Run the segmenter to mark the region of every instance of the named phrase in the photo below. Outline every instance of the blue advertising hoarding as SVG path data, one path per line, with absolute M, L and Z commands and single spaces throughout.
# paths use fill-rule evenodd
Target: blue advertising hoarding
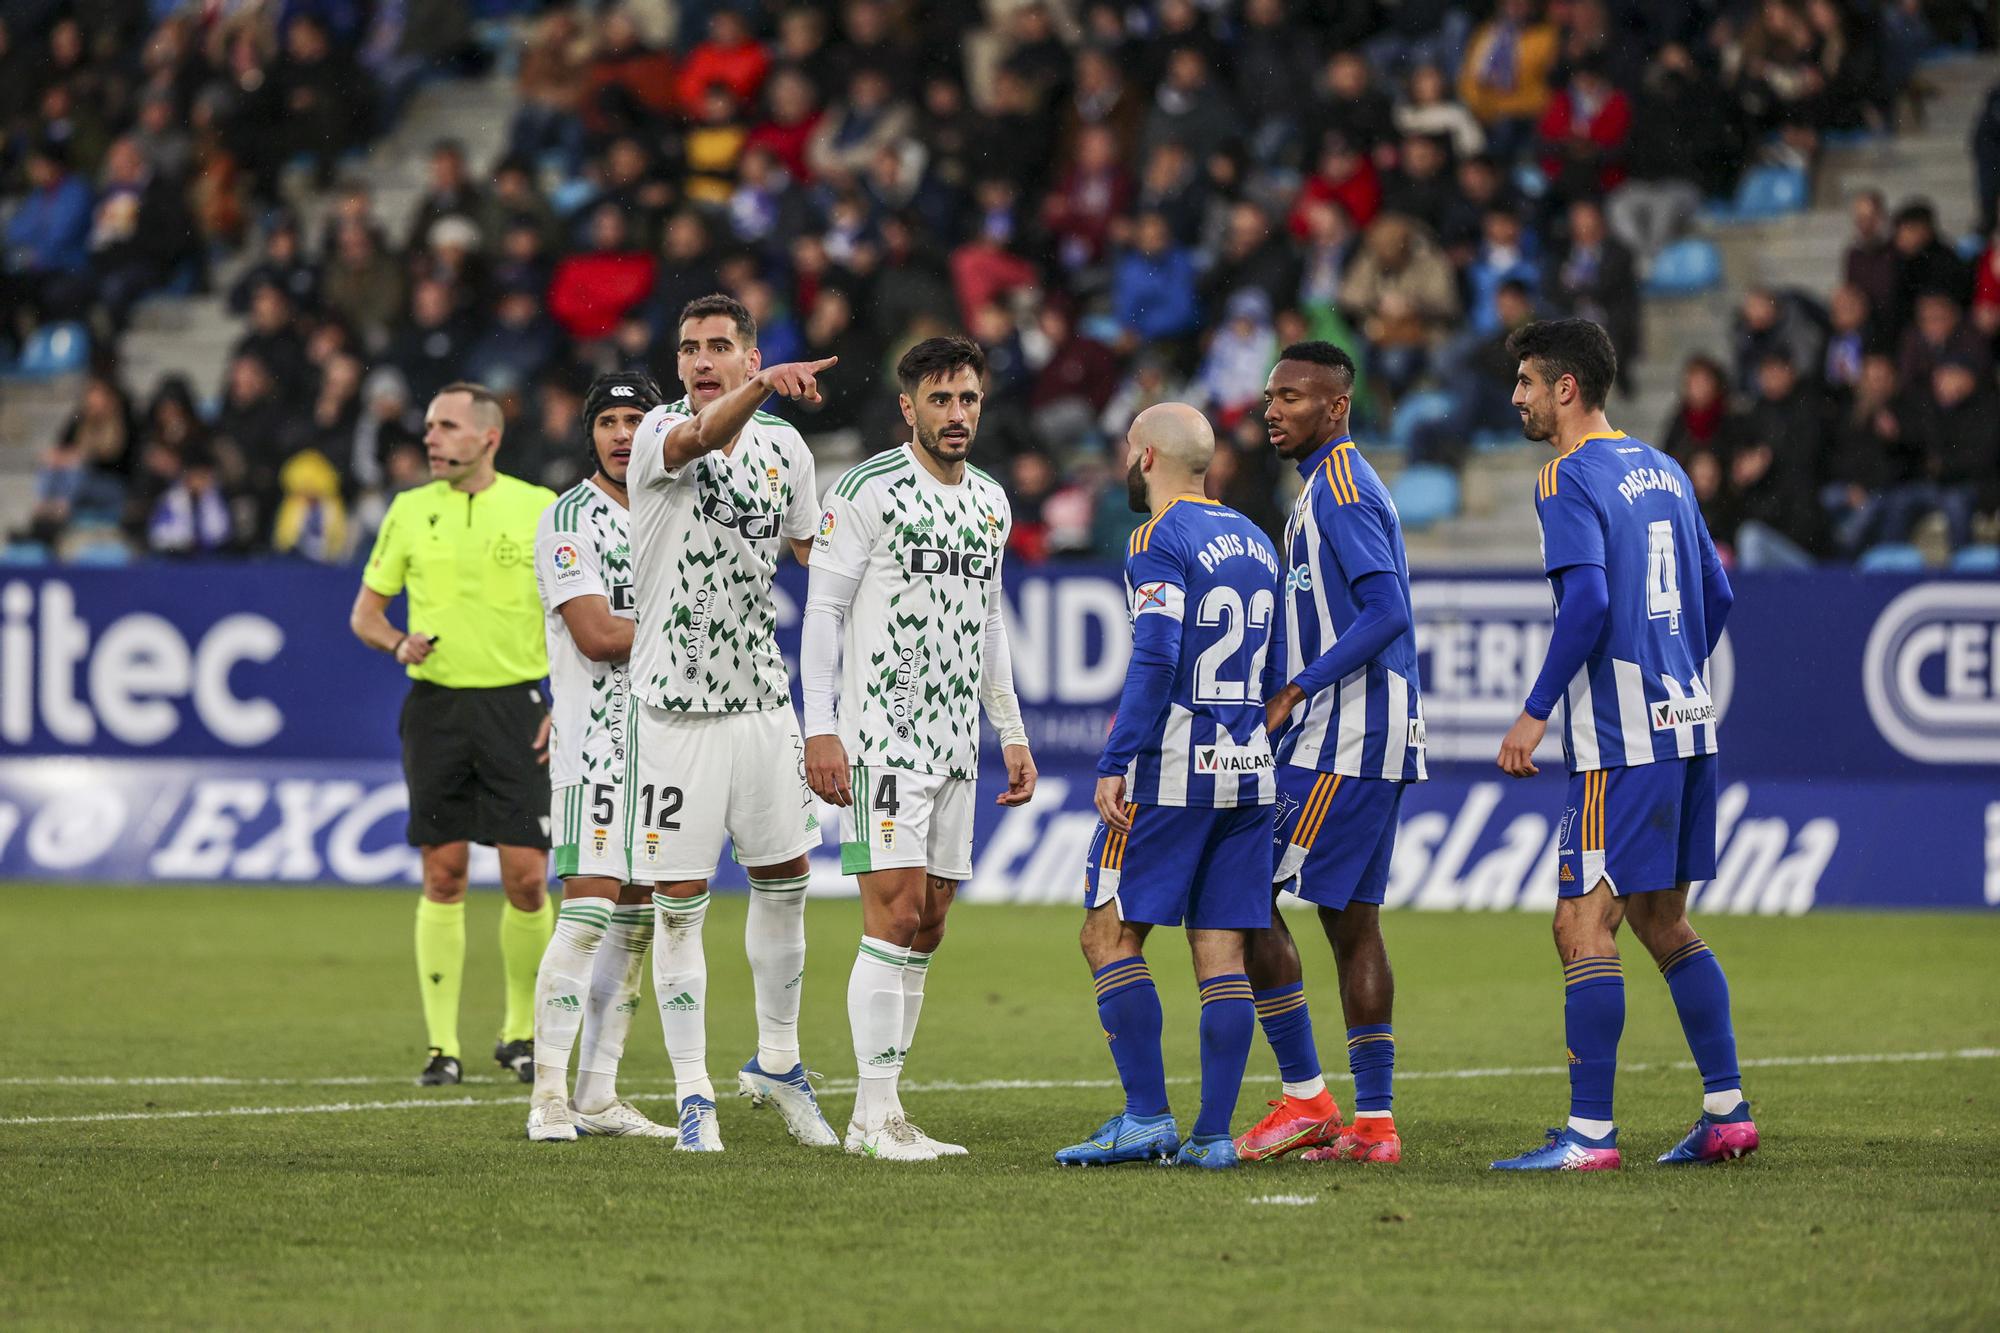
M 415 856 L 405 844 L 394 721 L 406 685 L 398 668 L 355 642 L 345 628 L 356 573 L 286 563 L 12 572 L 0 579 L 0 875 L 13 880 L 145 881 L 414 882 Z M 2000 582 L 1867 577 L 1833 572 L 1739 577 L 1737 607 L 1710 681 L 1721 709 L 1724 782 L 1717 879 L 1696 894 L 1704 910 L 1793 913 L 1826 906 L 1993 906 L 2000 903 Z M 1491 759 L 1543 656 L 1551 618 L 1546 584 L 1536 576 L 1419 577 L 1414 588 L 1432 777 L 1406 799 L 1390 902 L 1425 908 L 1546 908 L 1554 896 L 1553 838 L 1563 790 L 1552 742 L 1542 777 L 1518 783 L 1499 776 Z M 1130 644 L 1116 571 L 1064 568 L 1008 573 L 1016 679 L 1044 782 L 1034 804 L 1012 812 L 982 803 L 970 900 L 1075 902 L 1090 828 L 1094 760 L 1116 702 Z M 780 587 L 781 639 L 794 653 L 804 572 L 788 568 Z M 816 862 L 816 890 L 842 891 L 831 841 Z

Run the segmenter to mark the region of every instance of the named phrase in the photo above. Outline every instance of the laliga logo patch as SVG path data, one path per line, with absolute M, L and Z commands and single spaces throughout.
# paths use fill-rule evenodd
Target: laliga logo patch
M 833 511 L 829 509 L 823 513 L 818 532 L 819 537 L 824 538 L 830 537 L 836 527 L 836 519 Z
M 552 552 L 552 563 L 559 572 L 566 573 L 578 567 L 580 560 L 580 555 L 575 545 L 565 542 L 557 545 Z
M 2000 583 L 1924 585 L 1900 594 L 1883 610 L 1867 640 L 1862 671 L 1865 698 L 1872 719 L 1887 743 L 1911 759 L 1932 764 L 1994 764 L 2000 757 Z

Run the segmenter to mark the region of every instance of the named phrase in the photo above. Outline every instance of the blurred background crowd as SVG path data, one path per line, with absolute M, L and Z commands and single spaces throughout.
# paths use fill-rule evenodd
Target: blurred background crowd
M 1482 441 L 1518 437 L 1505 335 L 1532 317 L 1586 315 L 1607 327 L 1628 369 L 1640 356 L 1641 307 L 1703 208 L 1759 169 L 1805 174 L 1828 139 L 1885 132 L 1922 109 L 1921 61 L 1938 46 L 1990 47 L 1992 17 L 1978 0 L 1130 0 L 651 1 L 605 6 L 489 0 L 10 0 L 0 21 L 0 172 L 6 211 L 0 357 L 27 357 L 38 330 L 68 323 L 93 349 L 74 416 L 45 449 L 19 545 L 59 549 L 81 527 L 155 553 L 283 551 L 330 562 L 354 558 L 395 492 L 426 480 L 420 419 L 430 393 L 460 377 L 492 385 L 509 407 L 502 468 L 561 489 L 579 475 L 581 390 L 598 370 L 645 367 L 672 389 L 674 316 L 689 298 L 724 289 L 758 315 L 765 361 L 839 355 L 816 408 L 786 408 L 820 451 L 823 471 L 904 438 L 888 366 L 916 338 L 962 329 L 985 345 L 992 367 L 979 452 L 1014 493 L 1017 557 L 1116 556 L 1130 526 L 1121 479 L 1124 429 L 1137 410 L 1168 397 L 1202 404 L 1224 437 L 1213 488 L 1268 529 L 1281 527 L 1288 482 L 1259 424 L 1261 384 L 1279 346 L 1309 336 L 1343 344 L 1361 367 L 1355 431 L 1433 469 L 1456 469 Z M 1615 419 L 1681 458 L 1732 558 L 1766 566 L 1850 557 L 1941 513 L 1954 547 L 1975 541 L 2000 503 L 2000 257 L 1991 241 L 2000 186 L 2000 98 L 1967 133 L 1980 217 L 1943 217 L 1923 198 L 1856 197 L 1846 258 L 1817 290 L 1755 289 L 1742 301 L 1734 344 L 1691 362 L 1670 421 Z M 391 217 L 354 169 L 428 81 L 509 77 L 513 116 L 495 161 L 436 141 L 415 206 Z M 219 384 L 169 377 L 137 399 L 120 371 L 120 337 L 149 298 L 222 292 L 241 329 Z

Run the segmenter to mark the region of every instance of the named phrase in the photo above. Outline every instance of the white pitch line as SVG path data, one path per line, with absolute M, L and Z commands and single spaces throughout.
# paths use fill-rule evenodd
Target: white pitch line
M 342 1113 L 440 1108 L 455 1108 L 482 1104 L 481 1098 L 462 1097 L 447 1099 L 410 1099 L 394 1101 L 351 1102 L 279 1107 L 238 1107 L 215 1109 L 131 1112 L 62 1116 L 36 1116 L 0 1118 L 0 1125 L 31 1125 L 61 1123 L 80 1123 Z
M 525 1095 L 510 1091 L 506 1096 L 333 1103 L 304 1106 L 265 1106 L 196 1110 L 156 1110 L 64 1116 L 0 1117 L 0 1126 L 301 1114 L 319 1114 L 449 1107 L 518 1105 Z M 2000 1058 L 2000 1047 L 1975 1047 L 1946 1050 L 1769 1057 L 1741 1061 L 1743 1068 L 1795 1068 L 1991 1059 Z M 0 1085 L 121 1087 L 182 1086 L 311 1086 L 360 1083 L 361 1079 L 329 1080 L 231 1079 L 222 1076 L 139 1078 L 52 1076 L 46 1078 L 16 1077 L 0 1079 Z M 1091 1080 L 1000 1080 L 913 1082 L 903 1085 L 903 1092 L 920 1093 L 1114 1089 L 1120 1085 L 1114 1079 Z M 1548 1076 L 1566 1072 L 1566 1066 L 1549 1065 L 1396 1072 L 1399 1080 L 1448 1080 Z M 1620 1073 L 1693 1070 L 1692 1061 L 1661 1064 L 1639 1063 L 1620 1065 Z M 854 1092 L 855 1080 L 837 1080 L 821 1085 L 822 1093 Z M 670 1086 L 669 1079 L 626 1080 L 626 1086 Z M 1172 1084 L 1198 1084 L 1198 1077 L 1168 1078 Z M 365 1082 L 389 1084 L 403 1081 L 378 1077 Z M 496 1081 L 488 1086 L 497 1090 L 513 1086 Z

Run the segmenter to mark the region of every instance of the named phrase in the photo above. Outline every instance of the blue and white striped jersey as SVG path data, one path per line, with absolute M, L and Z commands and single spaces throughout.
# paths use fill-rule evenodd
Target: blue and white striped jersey
M 1406 612 L 1410 610 L 1410 581 L 1399 518 L 1384 483 L 1348 437 L 1334 439 L 1299 465 L 1305 482 L 1286 527 L 1286 593 L 1279 681 L 1293 681 L 1347 631 L 1362 610 L 1352 586 L 1370 574 L 1389 573 L 1397 580 Z M 1278 749 L 1288 765 L 1322 773 L 1393 780 L 1424 780 L 1428 773 L 1413 613 L 1411 625 L 1362 667 L 1308 695 L 1279 738 Z
M 1268 652 L 1276 606 L 1279 564 L 1266 536 L 1242 514 L 1209 500 L 1177 497 L 1132 535 L 1124 568 L 1133 627 L 1133 654 L 1116 719 L 1098 768 L 1099 775 L 1127 777 L 1127 801 L 1142 805 L 1224 808 L 1276 802 L 1274 762 L 1264 726 Z
M 1720 562 L 1685 472 L 1669 456 L 1621 432 L 1587 436 L 1541 469 L 1536 493 L 1545 568 L 1551 576 L 1566 568 L 1588 564 L 1604 567 L 1609 599 L 1606 629 L 1565 691 L 1563 736 L 1571 772 L 1634 766 L 1717 751 L 1716 708 L 1707 688 L 1708 631 L 1702 589 Z

